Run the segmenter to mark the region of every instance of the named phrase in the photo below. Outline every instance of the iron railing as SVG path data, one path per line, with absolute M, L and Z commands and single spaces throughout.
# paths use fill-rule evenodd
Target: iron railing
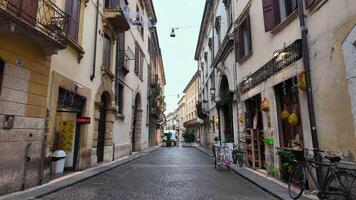
M 0 0 L 0 11 L 5 12 L 21 21 L 28 26 L 33 28 L 42 33 L 55 42 L 60 45 L 61 48 L 65 48 L 67 43 L 67 37 L 69 30 L 68 21 L 69 23 L 69 16 L 52 2 L 49 0 Z
M 116 10 L 124 10 L 124 9 L 127 5 L 128 4 L 127 0 L 106 0 L 104 5 L 105 9 Z

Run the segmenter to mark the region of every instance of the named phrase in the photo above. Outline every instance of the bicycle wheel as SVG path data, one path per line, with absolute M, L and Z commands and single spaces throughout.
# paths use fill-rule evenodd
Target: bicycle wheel
M 294 168 L 289 177 L 288 186 L 288 190 L 289 196 L 293 199 L 299 199 L 306 187 L 306 178 L 305 174 L 304 167 L 303 165 L 298 165 L 295 167 Z
M 234 164 L 237 164 L 237 158 L 238 156 L 236 151 L 235 149 L 232 153 L 232 159 Z
M 327 179 L 326 185 L 324 189 L 325 191 L 325 195 L 328 200 L 355 200 L 356 198 L 356 175 L 352 174 L 348 171 L 340 171 L 335 173 L 337 175 L 335 176 L 333 175 L 329 176 L 328 181 Z
M 244 160 L 243 153 L 242 155 L 241 153 L 237 155 L 237 165 L 240 167 L 242 167 Z

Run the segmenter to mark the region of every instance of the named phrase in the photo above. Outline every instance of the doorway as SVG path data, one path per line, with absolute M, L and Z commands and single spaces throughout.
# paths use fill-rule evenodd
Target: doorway
M 221 77 L 220 92 L 220 100 L 218 103 L 219 108 L 222 112 L 222 120 L 223 127 L 221 127 L 223 131 L 224 139 L 226 143 L 233 143 L 234 141 L 233 126 L 233 109 L 232 107 L 233 95 L 230 91 L 227 77 L 225 75 Z
M 141 133 L 142 117 L 141 102 L 141 98 L 139 94 L 137 94 L 135 98 L 133 110 L 133 114 L 132 133 L 131 137 L 132 147 L 132 152 L 138 151 L 142 148 L 140 148 L 141 142 Z
M 99 122 L 98 126 L 98 130 L 97 149 L 97 163 L 103 162 L 104 158 L 104 149 L 105 143 L 106 125 L 107 106 L 107 100 L 106 95 L 104 92 L 101 97 L 100 114 Z

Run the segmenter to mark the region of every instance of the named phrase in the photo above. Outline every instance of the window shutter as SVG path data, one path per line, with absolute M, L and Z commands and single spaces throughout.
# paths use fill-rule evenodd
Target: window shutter
M 251 33 L 252 33 L 251 29 L 250 16 L 248 13 L 246 20 L 246 23 L 248 36 L 247 40 L 248 40 L 249 47 L 248 52 L 251 52 L 252 50 L 252 37 Z
M 135 68 L 134 72 L 137 74 L 138 74 L 139 64 L 139 50 L 137 44 L 135 47 Z
M 307 9 L 308 9 L 319 3 L 321 0 L 305 0 L 305 5 Z
M 240 29 L 238 28 L 234 30 L 234 38 L 235 54 L 235 62 L 238 62 L 240 60 L 241 56 L 240 46 L 239 42 L 240 34 Z
M 268 32 L 274 29 L 275 26 L 280 22 L 279 7 L 278 0 L 262 0 L 263 7 L 264 21 L 265 27 L 265 31 Z
M 66 1 L 66 8 L 65 6 L 66 13 L 70 15 L 69 26 L 69 35 L 71 39 L 77 42 L 78 38 L 79 17 L 80 11 L 80 0 L 74 0 L 70 1 Z
M 140 65 L 139 73 L 141 78 L 143 78 L 143 65 L 144 57 L 142 52 L 140 50 L 140 60 L 139 67 Z
M 119 65 L 121 68 L 123 65 L 124 67 L 125 62 L 125 33 L 119 33 L 118 35 L 118 39 L 119 51 L 118 53 L 119 57 L 119 61 L 118 59 Z M 129 67 L 127 66 L 125 66 L 125 67 Z

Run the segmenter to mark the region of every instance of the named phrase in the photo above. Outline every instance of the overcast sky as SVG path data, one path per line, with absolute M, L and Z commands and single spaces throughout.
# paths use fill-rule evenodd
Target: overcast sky
M 181 96 L 186 85 L 194 74 L 197 69 L 197 65 L 194 56 L 196 46 L 199 33 L 200 24 L 204 8 L 205 0 L 153 0 L 158 21 L 157 26 L 161 50 L 162 52 L 167 84 L 165 88 L 165 92 L 167 107 L 166 114 L 173 111 L 177 108 L 177 104 L 178 100 L 177 95 Z M 194 27 L 176 30 L 176 38 L 170 38 L 171 27 L 181 27 L 183 26 L 194 26 Z

